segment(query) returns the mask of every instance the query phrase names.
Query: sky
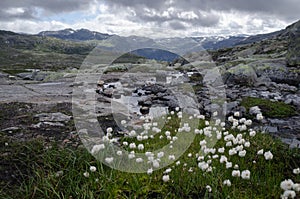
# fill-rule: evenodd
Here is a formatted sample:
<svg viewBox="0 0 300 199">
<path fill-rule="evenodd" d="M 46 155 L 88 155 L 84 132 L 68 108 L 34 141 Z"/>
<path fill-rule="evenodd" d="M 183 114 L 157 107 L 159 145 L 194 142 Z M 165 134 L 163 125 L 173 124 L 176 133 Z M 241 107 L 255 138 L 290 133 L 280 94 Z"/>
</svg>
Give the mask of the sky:
<svg viewBox="0 0 300 199">
<path fill-rule="evenodd" d="M 285 28 L 288 25 L 300 19 L 300 5 L 299 0 L 0 0 L 0 29 L 33 34 L 47 30 L 59 30 L 67 28 L 78 29 L 84 28 L 95 31 L 123 36 L 128 36 L 133 35 L 151 37 L 149 38 L 204 36 L 222 36 L 246 34 L 251 35 L 271 32 Z"/>
</svg>

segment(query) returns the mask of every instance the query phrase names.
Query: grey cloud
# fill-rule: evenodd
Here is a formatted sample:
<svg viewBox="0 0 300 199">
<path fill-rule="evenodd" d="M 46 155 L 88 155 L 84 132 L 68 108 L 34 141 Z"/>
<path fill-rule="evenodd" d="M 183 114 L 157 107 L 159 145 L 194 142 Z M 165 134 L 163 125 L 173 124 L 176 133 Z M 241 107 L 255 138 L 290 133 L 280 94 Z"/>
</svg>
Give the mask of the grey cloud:
<svg viewBox="0 0 300 199">
<path fill-rule="evenodd" d="M 5 21 L 12 21 L 19 18 L 22 19 L 33 19 L 35 18 L 34 14 L 35 16 L 35 11 L 33 9 L 27 8 L 22 11 L 24 12 L 20 12 L 12 13 L 8 12 L 5 10 L 0 9 L 0 20 Z"/>
<path fill-rule="evenodd" d="M 3 21 L 12 20 L 17 18 L 24 19 L 29 19 L 38 18 L 37 13 L 38 15 L 37 9 L 41 10 L 44 14 L 54 14 L 79 10 L 83 10 L 88 8 L 89 6 L 93 1 L 94 0 L 63 0 L 65 1 L 57 0 L 21 0 L 23 1 L 15 0 L 1 0 L 0 3 L 0 20 Z M 25 11 L 22 13 L 10 13 L 6 11 L 10 9 L 15 9 L 13 8 L 21 8 Z"/>
<path fill-rule="evenodd" d="M 210 12 L 211 10 L 222 11 L 229 11 L 234 10 L 252 13 L 260 13 L 270 15 L 274 15 L 285 20 L 295 20 L 299 18 L 299 14 L 300 6 L 299 0 L 236 0 L 178 0 L 174 0 L 174 3 L 170 5 L 166 4 L 166 1 L 159 1 L 155 0 L 151 1 L 147 0 L 122 0 L 124 1 L 116 0 L 111 0 L 107 2 L 109 3 L 118 6 L 130 7 L 136 11 L 140 11 L 144 7 L 154 9 L 158 12 L 161 12 L 165 10 L 170 6 L 187 11 L 194 11 L 196 12 L 201 11 L 205 11 Z M 143 17 L 143 13 L 137 16 Z"/>
<path fill-rule="evenodd" d="M 186 28 L 184 24 L 180 22 L 176 21 L 173 21 L 169 22 L 169 25 L 172 29 L 177 30 L 185 30 Z"/>
</svg>

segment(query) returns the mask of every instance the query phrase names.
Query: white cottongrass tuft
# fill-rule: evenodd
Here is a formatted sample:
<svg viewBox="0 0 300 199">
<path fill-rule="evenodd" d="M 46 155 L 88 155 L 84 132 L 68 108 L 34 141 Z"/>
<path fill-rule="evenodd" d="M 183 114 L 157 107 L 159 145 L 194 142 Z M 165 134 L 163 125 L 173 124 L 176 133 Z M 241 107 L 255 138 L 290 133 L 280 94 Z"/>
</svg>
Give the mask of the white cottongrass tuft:
<svg viewBox="0 0 300 199">
<path fill-rule="evenodd" d="M 91 151 L 91 154 L 94 155 L 100 151 L 101 150 L 105 149 L 105 145 L 104 144 L 100 144 L 98 145 L 94 145 Z"/>
<path fill-rule="evenodd" d="M 169 155 L 168 159 L 171 160 L 175 160 L 175 155 Z"/>
<path fill-rule="evenodd" d="M 109 126 L 106 130 L 107 133 L 109 134 L 113 132 L 113 129 L 110 127 Z"/>
<path fill-rule="evenodd" d="M 264 153 L 264 156 L 266 160 L 270 160 L 273 159 L 273 153 L 272 155 L 271 151 L 268 151 Z"/>
<path fill-rule="evenodd" d="M 137 157 L 136 162 L 139 163 L 143 162 L 143 159 L 142 158 L 138 158 Z"/>
<path fill-rule="evenodd" d="M 286 190 L 291 190 L 292 189 L 294 184 L 292 180 L 290 179 L 282 181 L 280 185 L 281 189 Z"/>
<path fill-rule="evenodd" d="M 285 190 L 282 196 L 280 197 L 286 199 L 291 198 L 295 198 L 296 196 L 296 195 L 295 191 L 289 190 Z"/>
<path fill-rule="evenodd" d="M 224 147 L 220 148 L 218 150 L 219 153 L 224 153 L 225 149 Z"/>
<path fill-rule="evenodd" d="M 153 173 L 153 169 L 151 168 L 147 170 L 147 174 L 150 175 Z"/>
<path fill-rule="evenodd" d="M 231 182 L 228 178 L 227 180 L 225 180 L 224 179 L 223 184 L 229 187 L 231 186 Z"/>
<path fill-rule="evenodd" d="M 252 138 L 253 137 L 256 135 L 256 131 L 252 130 L 249 132 L 249 134 Z"/>
<path fill-rule="evenodd" d="M 257 155 L 261 155 L 264 154 L 264 149 L 262 149 L 258 151 L 257 154 Z"/>
<path fill-rule="evenodd" d="M 220 163 L 226 163 L 227 161 L 227 157 L 223 155 L 220 157 Z"/>
<path fill-rule="evenodd" d="M 163 175 L 162 179 L 164 182 L 168 182 L 170 179 L 169 175 Z"/>
<path fill-rule="evenodd" d="M 144 149 L 144 145 L 143 144 L 139 144 L 137 148 L 139 149 L 137 150 L 143 150 Z"/>
<path fill-rule="evenodd" d="M 259 120 L 259 121 L 264 119 L 263 115 L 260 113 L 256 115 L 256 119 Z"/>
<path fill-rule="evenodd" d="M 164 173 L 166 173 L 166 174 L 171 172 L 172 170 L 173 169 L 170 168 L 166 169 Z"/>
<path fill-rule="evenodd" d="M 164 152 L 159 152 L 157 155 L 158 158 L 162 158 L 164 156 Z"/>
<path fill-rule="evenodd" d="M 242 171 L 241 175 L 242 179 L 250 179 L 250 171 L 249 170 L 245 170 L 243 171 Z"/>
<path fill-rule="evenodd" d="M 134 143 L 130 143 L 129 146 L 130 149 L 132 149 L 136 148 L 136 144 Z"/>
<path fill-rule="evenodd" d="M 89 172 L 85 172 L 83 173 L 84 177 L 88 178 L 90 176 Z"/>
<path fill-rule="evenodd" d="M 153 167 L 155 168 L 157 168 L 161 165 L 159 165 L 159 161 L 155 160 L 153 162 Z"/>
<path fill-rule="evenodd" d="M 298 183 L 294 183 L 293 186 L 293 190 L 297 192 L 300 192 L 300 184 Z"/>
<path fill-rule="evenodd" d="M 238 112 L 234 112 L 234 116 L 237 117 L 241 116 L 240 115 L 240 113 Z"/>
<path fill-rule="evenodd" d="M 121 123 L 123 125 L 124 125 L 128 122 L 126 120 L 122 120 Z"/>
<path fill-rule="evenodd" d="M 232 172 L 232 176 L 235 177 L 240 177 L 240 173 L 241 174 L 239 170 L 233 170 Z"/>
<path fill-rule="evenodd" d="M 208 191 L 208 192 L 212 192 L 212 189 L 210 185 L 207 185 L 206 188 Z"/>
<path fill-rule="evenodd" d="M 300 174 L 300 168 L 295 168 L 297 169 L 293 169 L 293 173 L 297 175 Z"/>
<path fill-rule="evenodd" d="M 200 162 L 199 161 L 198 166 L 202 171 L 205 171 L 207 168 L 208 170 L 209 164 L 205 162 Z"/>
<path fill-rule="evenodd" d="M 249 148 L 251 144 L 250 143 L 249 141 L 246 141 L 244 144 L 245 147 Z"/>
<path fill-rule="evenodd" d="M 95 172 L 96 171 L 96 167 L 94 166 L 90 166 L 90 170 L 91 172 Z"/>
<path fill-rule="evenodd" d="M 114 158 L 112 157 L 106 157 L 105 159 L 105 163 L 106 162 L 109 164 L 113 162 Z"/>
<path fill-rule="evenodd" d="M 129 159 L 131 159 L 135 158 L 135 154 L 133 153 L 129 153 L 128 156 Z"/>
<path fill-rule="evenodd" d="M 243 151 L 239 151 L 238 155 L 240 156 L 238 157 L 245 157 L 246 153 L 246 150 L 241 150 Z"/>
<path fill-rule="evenodd" d="M 226 162 L 226 167 L 227 169 L 232 168 L 232 162 Z"/>
</svg>

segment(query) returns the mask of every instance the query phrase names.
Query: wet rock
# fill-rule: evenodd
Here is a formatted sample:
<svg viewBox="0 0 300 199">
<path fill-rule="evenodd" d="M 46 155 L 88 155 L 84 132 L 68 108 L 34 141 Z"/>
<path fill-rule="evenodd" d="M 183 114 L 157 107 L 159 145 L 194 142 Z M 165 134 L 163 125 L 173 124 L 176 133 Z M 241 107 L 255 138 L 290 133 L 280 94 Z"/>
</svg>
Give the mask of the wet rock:
<svg viewBox="0 0 300 199">
<path fill-rule="evenodd" d="M 34 78 L 37 73 L 20 73 L 16 75 L 18 76 L 16 77 L 19 77 L 23 79 L 24 80 L 33 80 Z"/>
<path fill-rule="evenodd" d="M 63 123 L 59 122 L 40 122 L 34 125 L 31 126 L 34 128 L 40 128 L 48 126 L 55 127 L 64 127 L 65 125 Z"/>
<path fill-rule="evenodd" d="M 10 75 L 7 77 L 11 80 L 17 80 L 17 77 L 12 75 Z"/>
<path fill-rule="evenodd" d="M 141 107 L 140 110 L 141 114 L 148 114 L 150 112 L 150 108 L 145 106 Z"/>
<path fill-rule="evenodd" d="M 102 87 L 104 86 L 105 82 L 101 80 L 100 79 L 97 83 L 97 86 Z"/>
<path fill-rule="evenodd" d="M 108 89 L 106 89 L 102 91 L 102 94 L 107 97 L 111 98 L 113 95 L 114 90 L 110 88 Z"/>
<path fill-rule="evenodd" d="M 138 105 L 143 106 L 151 107 L 150 106 L 152 105 L 152 101 L 151 97 L 145 97 L 147 96 L 143 97 L 140 97 L 142 98 L 138 100 Z"/>
<path fill-rule="evenodd" d="M 146 91 L 150 91 L 152 94 L 163 93 L 167 91 L 167 90 L 168 89 L 163 86 L 158 84 L 154 84 L 152 85 L 144 86 L 142 89 Z"/>
<path fill-rule="evenodd" d="M 59 112 L 55 112 L 57 113 L 41 113 L 34 116 L 38 118 L 40 122 L 66 122 L 70 121 L 70 120 L 72 117 Z"/>
</svg>

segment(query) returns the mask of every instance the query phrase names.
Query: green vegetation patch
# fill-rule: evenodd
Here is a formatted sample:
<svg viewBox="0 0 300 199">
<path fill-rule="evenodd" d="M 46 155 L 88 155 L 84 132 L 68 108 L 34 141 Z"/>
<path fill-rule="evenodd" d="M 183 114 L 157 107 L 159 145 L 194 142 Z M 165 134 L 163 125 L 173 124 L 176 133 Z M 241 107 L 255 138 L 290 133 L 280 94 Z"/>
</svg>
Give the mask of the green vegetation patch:
<svg viewBox="0 0 300 199">
<path fill-rule="evenodd" d="M 261 108 L 263 115 L 264 115 L 271 118 L 281 118 L 288 117 L 292 116 L 296 114 L 295 108 L 293 106 L 289 105 L 286 104 L 282 102 L 272 101 L 265 99 L 251 97 L 247 97 L 242 99 L 241 105 L 243 106 L 249 111 L 250 108 L 254 106 L 259 106 L 257 107 Z"/>
</svg>

